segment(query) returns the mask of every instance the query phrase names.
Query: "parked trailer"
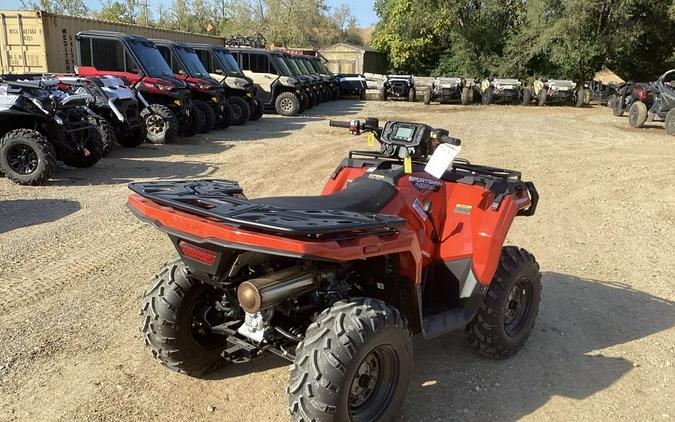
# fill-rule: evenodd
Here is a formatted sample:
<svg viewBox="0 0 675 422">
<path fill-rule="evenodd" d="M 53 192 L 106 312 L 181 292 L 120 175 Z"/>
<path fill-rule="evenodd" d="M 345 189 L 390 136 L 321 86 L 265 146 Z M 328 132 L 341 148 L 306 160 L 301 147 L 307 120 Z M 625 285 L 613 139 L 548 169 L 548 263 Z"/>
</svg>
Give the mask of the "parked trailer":
<svg viewBox="0 0 675 422">
<path fill-rule="evenodd" d="M 73 73 L 77 64 L 76 35 L 79 31 L 94 30 L 102 30 L 123 32 L 136 35 L 141 35 L 147 38 L 162 38 L 175 41 L 207 43 L 224 46 L 223 38 L 157 28 L 92 19 L 67 16 L 39 11 L 28 11 L 0 10 L 0 74 L 11 73 L 33 73 L 56 72 Z"/>
</svg>

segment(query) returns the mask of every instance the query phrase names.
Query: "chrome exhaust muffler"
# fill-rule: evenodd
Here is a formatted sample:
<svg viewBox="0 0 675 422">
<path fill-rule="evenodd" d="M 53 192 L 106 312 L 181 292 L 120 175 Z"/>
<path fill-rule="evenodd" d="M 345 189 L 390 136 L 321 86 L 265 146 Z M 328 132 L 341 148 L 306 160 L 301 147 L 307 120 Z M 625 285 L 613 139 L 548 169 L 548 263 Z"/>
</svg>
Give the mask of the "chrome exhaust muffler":
<svg viewBox="0 0 675 422">
<path fill-rule="evenodd" d="M 254 314 L 262 310 L 268 309 L 280 303 L 289 298 L 311 292 L 318 287 L 320 280 L 325 278 L 325 275 L 321 275 L 316 269 L 304 269 L 300 267 L 292 267 L 283 270 L 271 273 L 255 279 L 248 280 L 240 284 L 237 290 L 238 301 L 243 310 L 250 314 Z"/>
</svg>

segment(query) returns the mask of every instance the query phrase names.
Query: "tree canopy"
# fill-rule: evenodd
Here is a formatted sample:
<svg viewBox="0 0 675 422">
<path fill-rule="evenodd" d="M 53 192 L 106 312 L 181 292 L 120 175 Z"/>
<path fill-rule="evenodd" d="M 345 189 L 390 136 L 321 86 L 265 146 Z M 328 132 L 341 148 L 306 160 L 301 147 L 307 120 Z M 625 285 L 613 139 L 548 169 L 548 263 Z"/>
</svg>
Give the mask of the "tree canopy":
<svg viewBox="0 0 675 422">
<path fill-rule="evenodd" d="M 324 0 L 169 0 L 168 6 L 161 5 L 154 13 L 147 7 L 145 0 L 102 0 L 100 9 L 92 11 L 87 8 L 84 0 L 22 0 L 22 4 L 26 8 L 83 17 L 93 17 L 106 20 L 152 26 L 217 36 L 252 35 L 259 33 L 263 34 L 267 40 L 277 46 L 298 47 L 312 46 L 321 47 L 340 42 L 363 44 L 356 20 L 348 6 L 342 5 L 333 8 L 328 6 Z"/>
<path fill-rule="evenodd" d="M 380 19 L 371 41 L 372 45 L 386 53 L 391 69 L 419 74 L 447 74 L 478 77 L 487 75 L 520 77 L 543 76 L 581 80 L 589 78 L 604 65 L 629 79 L 653 79 L 669 68 L 675 67 L 675 0 L 390 0 L 376 0 L 375 9 Z"/>
</svg>

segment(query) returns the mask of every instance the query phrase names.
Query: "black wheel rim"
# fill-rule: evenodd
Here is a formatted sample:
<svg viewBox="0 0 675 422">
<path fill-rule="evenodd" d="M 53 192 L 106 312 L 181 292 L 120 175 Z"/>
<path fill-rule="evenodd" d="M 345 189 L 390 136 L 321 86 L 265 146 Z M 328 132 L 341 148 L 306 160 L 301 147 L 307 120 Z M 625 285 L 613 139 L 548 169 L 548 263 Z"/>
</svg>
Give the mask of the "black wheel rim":
<svg viewBox="0 0 675 422">
<path fill-rule="evenodd" d="M 203 349 L 211 349 L 222 345 L 225 341 L 225 337 L 211 333 L 211 327 L 222 324 L 224 320 L 223 314 L 214 307 L 217 299 L 215 291 L 208 290 L 204 290 L 198 297 L 195 302 L 190 313 L 190 335 L 194 344 Z"/>
<path fill-rule="evenodd" d="M 7 152 L 7 162 L 10 168 L 15 172 L 19 174 L 26 175 L 33 173 L 37 169 L 39 162 L 38 156 L 35 150 L 28 145 L 20 143 L 11 146 Z"/>
<path fill-rule="evenodd" d="M 518 336 L 528 321 L 532 304 L 532 284 L 528 278 L 521 278 L 513 285 L 507 296 L 504 313 L 504 328 L 506 333 L 512 337 Z"/>
<path fill-rule="evenodd" d="M 232 104 L 233 116 L 234 120 L 238 120 L 241 118 L 242 114 L 242 108 L 237 104 Z"/>
<path fill-rule="evenodd" d="M 146 120 L 146 127 L 148 132 L 153 135 L 161 135 L 165 130 L 166 123 L 162 117 L 158 115 L 154 114 L 149 116 Z"/>
<path fill-rule="evenodd" d="M 391 404 L 399 378 L 399 367 L 398 356 L 390 345 L 380 345 L 368 353 L 359 364 L 349 387 L 348 403 L 350 415 L 353 421 L 366 421 L 379 420 L 381 416 Z"/>
</svg>

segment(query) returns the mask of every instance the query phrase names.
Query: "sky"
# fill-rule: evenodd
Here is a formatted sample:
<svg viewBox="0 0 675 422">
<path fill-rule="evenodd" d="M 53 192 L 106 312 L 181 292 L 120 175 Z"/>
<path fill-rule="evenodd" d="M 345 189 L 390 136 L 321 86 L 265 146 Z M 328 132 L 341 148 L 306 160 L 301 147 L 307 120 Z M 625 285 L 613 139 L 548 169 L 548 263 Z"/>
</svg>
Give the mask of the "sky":
<svg viewBox="0 0 675 422">
<path fill-rule="evenodd" d="M 326 3 L 333 8 L 342 4 L 346 4 L 350 6 L 354 15 L 358 19 L 360 27 L 367 27 L 377 22 L 377 18 L 373 9 L 374 0 L 326 0 Z M 2 0 L 2 5 L 0 9 L 21 9 L 21 0 Z M 101 5 L 101 0 L 85 0 L 87 6 L 93 9 L 98 9 Z M 149 5 L 154 8 L 163 3 L 167 5 L 170 3 L 170 0 L 148 0 Z"/>
</svg>

